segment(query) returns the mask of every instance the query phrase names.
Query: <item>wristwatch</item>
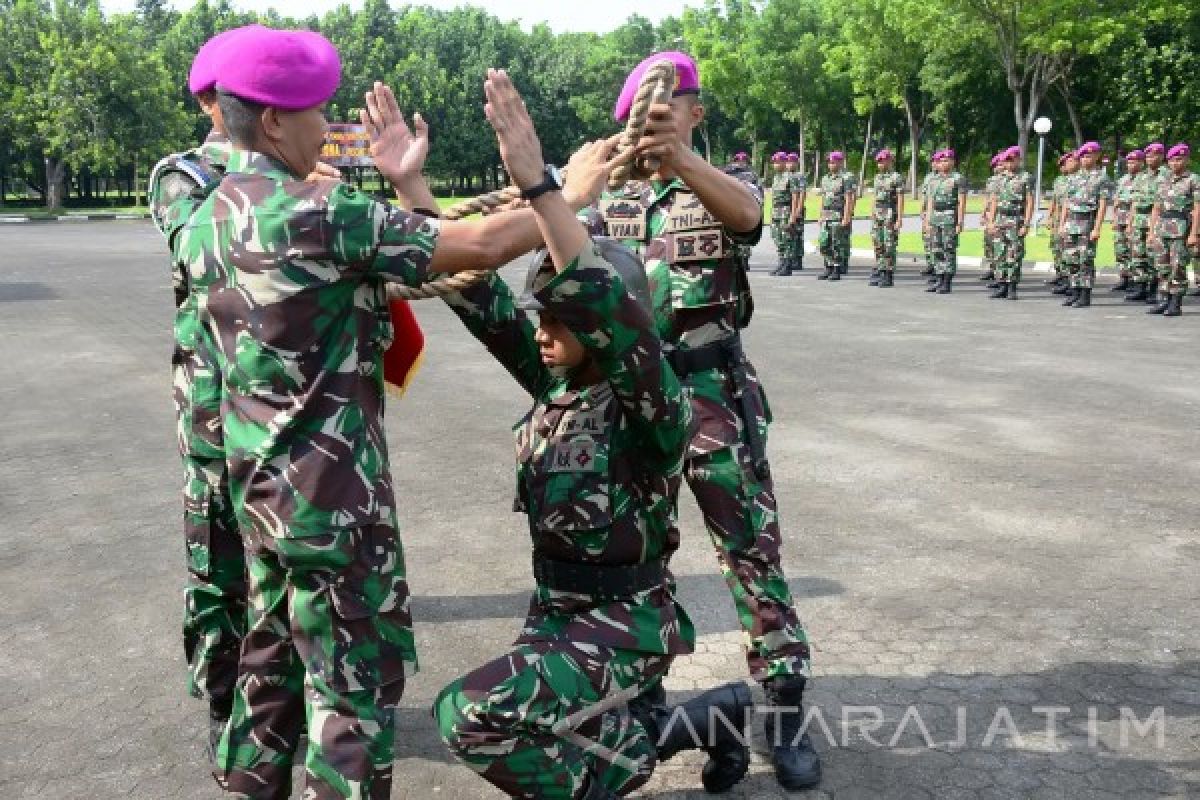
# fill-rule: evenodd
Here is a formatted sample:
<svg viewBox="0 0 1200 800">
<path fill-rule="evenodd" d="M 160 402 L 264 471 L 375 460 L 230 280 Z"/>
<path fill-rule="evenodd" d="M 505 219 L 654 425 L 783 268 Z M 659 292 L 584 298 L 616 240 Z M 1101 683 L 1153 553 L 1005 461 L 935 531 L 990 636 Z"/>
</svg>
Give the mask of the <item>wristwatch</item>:
<svg viewBox="0 0 1200 800">
<path fill-rule="evenodd" d="M 527 189 L 521 190 L 521 198 L 528 201 L 531 201 L 550 191 L 557 191 L 561 190 L 563 184 L 560 170 L 555 166 L 547 163 L 544 168 L 544 177 L 542 181 L 536 185 Z"/>
</svg>

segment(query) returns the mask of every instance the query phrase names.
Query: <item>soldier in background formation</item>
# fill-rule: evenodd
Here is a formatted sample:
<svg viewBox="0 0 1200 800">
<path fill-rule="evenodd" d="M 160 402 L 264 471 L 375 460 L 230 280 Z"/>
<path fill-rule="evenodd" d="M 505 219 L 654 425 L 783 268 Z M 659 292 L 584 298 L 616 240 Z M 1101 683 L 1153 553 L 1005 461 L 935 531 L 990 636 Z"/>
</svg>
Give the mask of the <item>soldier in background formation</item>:
<svg viewBox="0 0 1200 800">
<path fill-rule="evenodd" d="M 858 190 L 856 178 L 844 170 L 845 158 L 841 151 L 832 151 L 828 157 L 826 175 L 822 178 L 820 192 L 822 201 L 818 247 L 824 258 L 825 271 L 818 280 L 841 280 L 841 276 L 847 272 L 850 246 L 850 232 Z"/>
<path fill-rule="evenodd" d="M 1075 308 L 1090 307 L 1095 275 L 1095 261 L 1097 245 L 1103 226 L 1112 189 L 1112 182 L 1098 164 L 1101 148 L 1097 142 L 1087 142 L 1077 151 L 1079 167 L 1066 184 L 1062 206 L 1056 225 L 1061 237 L 1062 259 L 1070 277 L 1070 286 L 1063 306 Z"/>
<path fill-rule="evenodd" d="M 958 240 L 963 228 L 966 200 L 966 180 L 955 168 L 955 152 L 949 148 L 934 153 L 933 160 L 935 174 L 930 181 L 927 191 L 925 226 L 928 230 L 936 276 L 931 280 L 926 291 L 947 294 L 952 291 L 952 283 L 957 267 L 957 254 Z"/>
<path fill-rule="evenodd" d="M 995 272 L 995 241 L 985 210 L 984 215 L 981 219 L 981 226 L 983 233 L 983 249 L 982 266 L 984 271 L 980 276 L 980 280 L 994 282 L 989 284 L 989 288 L 994 288 L 998 285 Z M 1001 161 L 1004 154 L 1002 151 L 993 155 L 990 161 L 992 172 L 985 183 L 983 194 L 985 209 L 989 207 L 994 197 L 999 182 L 1003 180 Z"/>
<path fill-rule="evenodd" d="M 927 212 L 928 190 L 935 173 L 932 170 L 925 175 L 920 186 L 917 191 L 918 198 L 920 202 L 920 226 L 925 266 L 919 274 L 923 276 L 932 276 L 934 272 L 934 267 L 932 251 L 930 245 L 929 229 L 927 224 L 928 218 Z"/>
<path fill-rule="evenodd" d="M 1053 182 L 1050 195 L 1051 199 L 1047 214 L 1048 230 L 1053 261 L 1054 277 L 1045 282 L 1054 287 L 1052 294 L 1067 294 L 1071 288 L 1066 267 L 1062 258 L 1062 240 L 1057 223 L 1064 207 L 1066 187 L 1070 177 L 1078 169 L 1078 161 L 1075 151 L 1070 151 L 1060 156 L 1058 160 L 1059 174 Z"/>
<path fill-rule="evenodd" d="M 791 182 L 791 212 L 788 228 L 791 252 L 793 257 L 792 269 L 798 271 L 803 270 L 804 248 L 804 227 L 806 220 L 807 179 L 800 168 L 800 157 L 798 153 L 792 152 L 787 155 L 787 167 Z"/>
<path fill-rule="evenodd" d="M 1184 296 L 1187 290 L 1187 269 L 1194 255 L 1200 258 L 1200 177 L 1189 169 L 1190 145 L 1181 143 L 1173 146 L 1167 153 L 1169 170 L 1159 186 L 1150 222 L 1151 229 L 1159 238 L 1162 256 L 1159 261 L 1158 282 L 1161 302 L 1147 313 L 1172 317 L 1181 315 Z"/>
<path fill-rule="evenodd" d="M 983 216 L 986 221 L 987 231 L 993 238 L 997 288 L 990 296 L 995 299 L 1017 300 L 1025 249 L 1025 240 L 1034 209 L 1034 198 L 1029 174 L 1021 168 L 1021 152 L 1019 146 L 1012 146 L 998 155 L 1000 171 Z"/>
<path fill-rule="evenodd" d="M 1112 228 L 1114 236 L 1114 255 L 1119 274 L 1119 282 L 1109 289 L 1113 292 L 1131 292 L 1136 280 L 1133 253 L 1133 236 L 1132 232 L 1133 210 L 1133 184 L 1144 163 L 1144 155 L 1141 150 L 1134 149 L 1125 156 L 1125 173 L 1116 181 L 1113 191 L 1113 213 Z"/>
<path fill-rule="evenodd" d="M 750 164 L 750 156 L 744 151 L 738 151 L 731 162 L 721 169 L 724 172 L 754 186 L 761 192 L 761 187 L 758 177 L 753 171 Z M 753 246 L 743 243 L 735 243 L 734 250 L 743 267 L 748 273 Z"/>
<path fill-rule="evenodd" d="M 904 194 L 904 177 L 894 170 L 895 157 L 892 152 L 885 148 L 876 153 L 877 172 L 874 181 L 874 198 L 872 210 L 872 239 L 875 257 L 875 266 L 868 284 L 883 287 L 893 287 L 900 224 L 903 217 Z"/>
<path fill-rule="evenodd" d="M 771 218 L 771 234 L 778 253 L 779 263 L 776 269 L 771 272 L 772 275 L 791 275 L 795 259 L 794 238 L 789 231 L 794 219 L 792 203 L 792 175 L 787 171 L 788 161 L 788 154 L 782 151 L 778 151 L 772 155 L 771 164 L 774 174 L 770 187 L 772 203 Z"/>
</svg>

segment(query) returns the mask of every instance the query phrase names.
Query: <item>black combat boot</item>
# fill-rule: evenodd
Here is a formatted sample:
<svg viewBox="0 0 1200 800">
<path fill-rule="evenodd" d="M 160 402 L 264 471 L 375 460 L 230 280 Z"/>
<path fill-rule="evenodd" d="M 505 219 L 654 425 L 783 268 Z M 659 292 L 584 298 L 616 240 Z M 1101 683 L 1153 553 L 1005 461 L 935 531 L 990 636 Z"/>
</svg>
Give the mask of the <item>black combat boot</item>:
<svg viewBox="0 0 1200 800">
<path fill-rule="evenodd" d="M 1144 302 L 1147 297 L 1147 283 L 1143 281 L 1139 281 L 1132 285 L 1131 290 L 1124 298 L 1124 302 Z"/>
<path fill-rule="evenodd" d="M 1169 295 L 1168 300 L 1168 307 L 1164 312 L 1164 316 L 1171 317 L 1182 316 L 1182 307 L 1184 295 L 1183 293 Z"/>
<path fill-rule="evenodd" d="M 879 285 L 882 288 L 894 287 L 894 273 L 890 270 L 884 270 L 882 273 Z"/>
<path fill-rule="evenodd" d="M 838 266 L 832 272 L 829 277 L 829 280 L 833 281 L 837 281 L 842 279 L 842 275 L 846 272 L 842 267 Z"/>
<path fill-rule="evenodd" d="M 868 282 L 868 286 L 879 286 L 881 279 L 881 274 L 879 269 L 873 269 L 870 274 Z"/>
<path fill-rule="evenodd" d="M 1069 283 L 1069 281 L 1064 281 L 1055 285 L 1055 287 L 1051 292 L 1052 294 L 1059 295 L 1064 295 L 1069 293 L 1072 288 Z"/>
<path fill-rule="evenodd" d="M 941 285 L 944 277 L 944 273 L 943 275 L 938 275 L 932 278 L 927 281 L 927 287 L 925 291 L 928 293 L 933 293 L 937 292 Z"/>
<path fill-rule="evenodd" d="M 986 284 L 986 288 L 995 289 L 999 288 L 1003 286 L 1003 281 L 996 279 Z"/>
<path fill-rule="evenodd" d="M 1014 282 L 1009 284 L 1008 290 L 1007 299 L 1014 301 L 1018 299 L 1018 284 Z"/>
<path fill-rule="evenodd" d="M 792 273 L 792 260 L 787 258 L 773 274 L 777 276 L 790 276 Z"/>
<path fill-rule="evenodd" d="M 1043 281 L 1043 284 L 1047 286 L 1058 286 L 1062 285 L 1062 276 L 1057 275 L 1054 277 Z"/>
<path fill-rule="evenodd" d="M 1091 302 L 1092 288 L 1080 288 L 1076 299 L 1072 307 L 1077 308 L 1085 308 L 1091 306 Z"/>
<path fill-rule="evenodd" d="M 979 281 L 992 281 L 996 279 L 995 270 L 988 270 L 979 276 Z"/>
<path fill-rule="evenodd" d="M 1148 304 L 1154 305 L 1158 304 L 1158 292 L 1159 282 L 1157 278 L 1153 278 L 1150 282 L 1147 288 L 1147 296 L 1145 302 Z"/>
<path fill-rule="evenodd" d="M 833 274 L 833 270 L 827 266 L 824 273 L 817 277 L 818 280 L 826 280 L 830 279 L 831 275 Z"/>
<path fill-rule="evenodd" d="M 953 275 L 949 273 L 944 273 L 942 283 L 936 288 L 936 293 L 941 294 L 949 294 L 952 290 Z"/>
<path fill-rule="evenodd" d="M 1128 291 L 1131 287 L 1130 276 L 1127 274 L 1122 274 L 1119 282 L 1109 289 L 1112 292 L 1117 292 Z"/>
<path fill-rule="evenodd" d="M 935 271 L 933 266 L 928 266 L 924 269 L 918 274 L 925 276 L 933 275 Z"/>
<path fill-rule="evenodd" d="M 844 264 L 838 264 L 838 273 L 843 275 L 848 273 L 848 263 Z"/>
<path fill-rule="evenodd" d="M 1197 286 L 1190 291 L 1186 293 L 1186 297 L 1187 296 L 1195 297 L 1200 296 L 1200 283 L 1198 283 Z"/>
<path fill-rule="evenodd" d="M 771 708 L 764 722 L 764 728 L 767 744 L 771 747 L 776 776 L 780 785 L 789 790 L 807 789 L 817 786 L 821 779 L 821 763 L 807 732 L 801 734 L 804 720 L 803 702 L 804 678 L 799 676 L 779 676 L 768 680 L 764 686 L 768 704 Z"/>
<path fill-rule="evenodd" d="M 1080 290 L 1074 287 L 1069 287 L 1065 294 L 1066 298 L 1062 304 L 1064 306 L 1073 306 L 1080 296 Z"/>
<path fill-rule="evenodd" d="M 630 702 L 629 711 L 645 728 L 655 743 L 658 760 L 662 763 L 683 750 L 703 749 L 709 757 L 702 771 L 702 784 L 709 793 L 718 793 L 728 790 L 746 775 L 750 762 L 749 744 L 744 729 L 746 714 L 754 705 L 752 695 L 744 683 L 732 683 L 709 690 L 678 706 L 668 706 L 661 684 Z"/>
<path fill-rule="evenodd" d="M 996 290 L 990 294 L 990 298 L 997 299 L 1005 298 L 1008 296 L 1009 288 L 1009 284 L 1006 282 L 1001 282 Z"/>
<path fill-rule="evenodd" d="M 1147 311 L 1148 314 L 1165 314 L 1171 303 L 1171 295 L 1164 293 L 1161 295 L 1160 302 L 1155 307 Z"/>
</svg>

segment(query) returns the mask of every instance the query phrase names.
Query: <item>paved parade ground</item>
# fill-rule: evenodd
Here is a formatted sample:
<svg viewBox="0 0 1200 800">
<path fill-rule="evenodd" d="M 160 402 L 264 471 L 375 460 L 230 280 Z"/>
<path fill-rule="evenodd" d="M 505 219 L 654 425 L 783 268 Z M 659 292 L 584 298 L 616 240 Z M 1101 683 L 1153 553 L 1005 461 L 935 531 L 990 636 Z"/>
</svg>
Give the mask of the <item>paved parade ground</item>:
<svg viewBox="0 0 1200 800">
<path fill-rule="evenodd" d="M 766 237 L 754 256 L 755 319 L 746 339 L 776 415 L 769 446 L 781 506 L 785 565 L 814 646 L 813 735 L 825 761 L 823 787 L 798 798 L 1200 798 L 1200 300 L 1178 319 L 1150 317 L 1101 288 L 1089 310 L 1063 309 L 1032 274 L 1018 303 L 990 299 L 969 268 L 948 297 L 930 295 L 906 258 L 895 289 L 868 288 L 861 262 L 840 285 L 815 281 L 817 261 L 792 278 L 769 278 L 775 252 Z M 0 797 L 60 800 L 218 798 L 203 756 L 204 707 L 186 697 L 179 630 L 184 564 L 169 375 L 171 296 L 161 239 L 148 222 L 7 225 L 0 239 Z M 499 796 L 446 754 L 427 711 L 436 692 L 454 677 L 502 652 L 516 635 L 532 583 L 525 520 L 510 511 L 514 481 L 511 425 L 528 406 L 517 387 L 438 301 L 422 301 L 417 310 L 428 339 L 424 365 L 405 399 L 390 404 L 387 422 L 421 663 L 401 703 L 394 797 L 424 800 Z M 674 562 L 682 599 L 700 631 L 698 653 L 679 660 L 667 684 L 673 696 L 745 675 L 734 611 L 689 493 L 683 492 L 683 546 Z M 698 798 L 700 758 L 680 756 L 663 765 L 639 797 Z M 784 797 L 761 754 L 733 798 Z"/>
</svg>

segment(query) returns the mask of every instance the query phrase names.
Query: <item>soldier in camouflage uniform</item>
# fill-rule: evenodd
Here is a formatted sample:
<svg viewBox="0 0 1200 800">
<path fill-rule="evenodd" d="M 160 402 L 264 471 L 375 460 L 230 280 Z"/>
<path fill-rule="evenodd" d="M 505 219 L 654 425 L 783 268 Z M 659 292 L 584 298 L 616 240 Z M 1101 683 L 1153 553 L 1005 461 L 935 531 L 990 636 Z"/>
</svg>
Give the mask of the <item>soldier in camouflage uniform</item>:
<svg viewBox="0 0 1200 800">
<path fill-rule="evenodd" d="M 872 209 L 872 238 L 876 262 L 869 284 L 884 287 L 893 287 L 899 229 L 903 214 L 904 192 L 904 179 L 894 168 L 895 158 L 891 151 L 885 148 L 876 153 L 877 172 L 874 181 L 874 199 Z"/>
<path fill-rule="evenodd" d="M 624 705 L 657 685 L 676 655 L 693 652 L 694 626 L 675 598 L 667 561 L 680 542 L 674 511 L 692 419 L 689 401 L 666 360 L 653 324 L 648 282 L 641 260 L 613 239 L 590 240 L 559 197 L 548 197 L 533 206 L 542 217 L 551 259 L 535 257 L 520 301 L 496 275 L 446 300 L 467 326 L 534 399 L 534 407 L 517 426 L 517 510 L 528 514 L 537 587 L 515 649 L 444 687 L 433 706 L 440 732 L 451 751 L 510 797 L 603 800 L 627 794 L 647 781 L 657 761 L 685 748 L 711 742 L 703 782 L 710 791 L 724 791 L 742 778 L 749 765 L 749 749 L 725 726 L 710 727 L 713 707 L 730 719 L 742 719 L 753 701 L 743 683 L 708 692 L 684 706 L 688 724 L 665 726 L 673 712 L 664 707 L 659 714 L 635 703 L 626 717 L 606 705 Z M 561 225 L 551 224 L 554 204 L 559 207 Z M 539 314 L 536 331 L 524 312 Z M 693 741 L 687 725 L 699 725 Z"/>
<path fill-rule="evenodd" d="M 652 61 L 668 56 L 676 63 L 679 82 L 670 106 L 651 108 L 649 132 L 641 144 L 647 154 L 661 159 L 662 168 L 648 181 L 630 183 L 623 191 L 605 194 L 586 219 L 593 233 L 615 235 L 645 257 L 658 330 L 667 347 L 670 363 L 690 396 L 696 424 L 683 472 L 702 512 L 746 634 L 748 667 L 775 705 L 800 709 L 810 669 L 808 639 L 799 621 L 781 563 L 782 537 L 766 448 L 769 411 L 763 391 L 742 348 L 740 329 L 748 325 L 753 306 L 746 278 L 731 250 L 734 243 L 755 241 L 761 234 L 763 197 L 755 185 L 715 171 L 689 147 L 695 129 L 704 119 L 704 108 L 697 97 L 699 81 L 694 62 L 683 53 L 667 53 L 647 58 L 628 78 L 614 115 L 625 120 L 641 75 Z M 801 736 L 802 711 L 779 713 L 771 734 L 777 779 L 787 788 L 805 788 L 820 782 L 820 763 L 806 734 Z"/>
<path fill-rule="evenodd" d="M 993 156 L 990 163 L 993 172 L 986 182 L 984 189 L 984 198 L 985 210 L 981 219 L 981 226 L 983 233 L 983 252 L 982 265 L 984 270 L 979 279 L 983 281 L 992 281 L 988 288 L 995 288 L 999 285 L 996 279 L 995 262 L 996 241 L 992 232 L 993 225 L 987 215 L 987 210 L 991 205 L 1000 182 L 1004 180 L 1004 170 L 1002 163 L 1004 152 L 1002 151 Z"/>
<path fill-rule="evenodd" d="M 925 175 L 917 191 L 921 206 L 920 221 L 921 233 L 925 266 L 919 274 L 923 276 L 932 276 L 935 272 L 927 222 L 927 214 L 928 188 L 935 174 L 932 170 Z"/>
<path fill-rule="evenodd" d="M 722 168 L 723 172 L 736 178 L 741 181 L 745 181 L 761 188 L 758 177 L 753 171 L 749 162 L 749 156 L 744 152 L 738 152 L 731 163 Z M 735 252 L 740 260 L 743 269 L 748 272 L 753 248 L 751 245 L 739 244 L 735 248 Z"/>
<path fill-rule="evenodd" d="M 1100 147 L 1097 142 L 1087 142 L 1078 150 L 1080 169 L 1068 180 L 1058 227 L 1063 238 L 1062 259 L 1070 273 L 1072 290 L 1063 305 L 1074 308 L 1090 307 L 1095 275 L 1096 245 L 1101 233 L 1113 184 L 1098 163 Z"/>
<path fill-rule="evenodd" d="M 1029 174 L 1020 168 L 1021 152 L 1019 146 L 1009 148 L 1000 155 L 1001 178 L 995 186 L 984 215 L 995 242 L 995 261 L 999 285 L 991 298 L 1017 300 L 1025 249 L 1025 240 L 1033 211 L 1034 200 Z"/>
<path fill-rule="evenodd" d="M 1136 279 L 1136 275 L 1133 261 L 1132 232 L 1133 204 L 1133 188 L 1134 182 L 1144 163 L 1144 154 L 1139 150 L 1132 150 L 1125 157 L 1126 171 L 1116 182 L 1113 191 L 1113 212 L 1114 254 L 1120 277 L 1120 281 L 1109 290 L 1115 292 L 1131 292 Z"/>
<path fill-rule="evenodd" d="M 771 220 L 771 232 L 779 257 L 779 266 L 770 274 L 775 275 L 790 275 L 793 266 L 792 239 L 788 230 L 792 213 L 792 179 L 787 170 L 787 152 L 778 151 L 772 155 L 771 163 L 774 174 L 770 188 L 772 201 Z"/>
<path fill-rule="evenodd" d="M 188 575 L 184 593 L 183 633 L 188 693 L 209 702 L 210 757 L 230 713 L 246 614 L 245 559 L 229 493 L 220 416 L 221 384 L 215 346 L 197 321 L 195 309 L 204 299 L 193 296 L 186 273 L 171 264 L 176 312 L 172 366 L 178 444 L 184 467 L 183 511 Z M 232 148 L 224 129 L 216 96 L 215 53 L 229 44 L 245 29 L 235 29 L 212 38 L 198 51 L 189 73 L 189 90 L 212 121 L 213 129 L 200 147 L 164 158 L 151 172 L 149 202 L 155 224 L 166 237 L 177 231 L 195 208 L 192 192 L 222 178 Z"/>
<path fill-rule="evenodd" d="M 1183 298 L 1187 290 L 1187 271 L 1193 256 L 1200 256 L 1200 177 L 1189 169 L 1190 145 L 1181 143 L 1173 146 L 1167 153 L 1170 174 L 1161 184 L 1152 216 L 1151 227 L 1156 230 L 1161 238 L 1166 266 L 1159 271 L 1159 285 L 1162 289 L 1162 302 L 1148 313 L 1178 316 L 1182 313 Z"/>
<path fill-rule="evenodd" d="M 966 182 L 962 175 L 954 170 L 955 155 L 953 150 L 946 149 L 934 154 L 933 160 L 936 173 L 929 183 L 926 210 L 926 228 L 929 234 L 936 276 L 926 291 L 946 294 L 951 292 L 953 279 L 956 272 L 958 238 L 962 230 L 966 200 Z"/>
<path fill-rule="evenodd" d="M 1078 168 L 1078 160 L 1074 150 L 1060 156 L 1058 163 L 1060 173 L 1053 182 L 1050 195 L 1051 200 L 1047 216 L 1047 229 L 1050 241 L 1055 277 L 1045 283 L 1054 286 L 1053 294 L 1067 294 L 1071 288 L 1069 275 L 1062 258 L 1062 237 L 1059 231 L 1058 221 L 1064 208 L 1067 183 Z"/>
<path fill-rule="evenodd" d="M 787 154 L 787 168 L 790 179 L 791 201 L 791 213 L 788 226 L 785 231 L 789 237 L 793 271 L 800 271 L 804 269 L 803 263 L 805 253 L 803 236 L 806 217 L 807 178 L 800 170 L 800 157 L 798 153 L 793 152 Z"/>
<path fill-rule="evenodd" d="M 820 191 L 822 202 L 818 247 L 824 257 L 825 273 L 818 277 L 819 280 L 838 280 L 847 272 L 850 247 L 850 232 L 858 190 L 856 178 L 844 170 L 845 155 L 839 151 L 829 153 L 826 175 L 822 178 Z"/>
<path fill-rule="evenodd" d="M 432 273 L 493 268 L 533 248 L 541 238 L 533 212 L 521 211 L 477 222 L 438 222 L 379 203 L 337 181 L 302 182 L 316 165 L 327 128 L 321 109 L 338 85 L 341 64 L 332 45 L 317 33 L 263 29 L 239 38 L 217 67 L 220 108 L 234 146 L 224 177 L 174 236 L 173 254 L 197 289 L 197 319 L 217 344 L 222 386 L 221 414 L 229 486 L 246 554 L 248 615 L 231 715 L 216 752 L 217 778 L 229 792 L 248 798 L 288 798 L 293 760 L 303 732 L 309 741 L 305 760 L 307 799 L 390 797 L 396 706 L 415 657 L 404 565 L 383 427 L 382 354 L 392 339 L 386 282 L 424 283 Z M 434 204 L 420 174 L 428 139 L 422 122 L 411 135 L 390 91 L 377 85 L 363 113 L 378 168 L 414 207 Z M 501 152 L 535 146 L 533 131 L 515 128 L 500 138 Z M 589 187 L 603 175 L 604 164 L 580 163 L 572 180 Z M 484 86 L 491 100 L 495 84 L 512 88 L 500 72 Z M 591 197 L 575 190 L 573 203 L 581 208 Z"/>
<path fill-rule="evenodd" d="M 1152 204 L 1157 202 L 1160 189 L 1169 177 L 1170 171 L 1165 163 L 1166 147 L 1158 142 L 1153 142 L 1144 149 L 1146 160 L 1145 183 L 1141 186 L 1142 191 L 1149 194 Z M 1158 276 L 1170 266 L 1166 263 L 1166 255 L 1160 235 L 1156 227 L 1150 225 L 1146 235 L 1146 248 L 1149 267 L 1153 280 L 1145 302 L 1151 305 L 1159 304 L 1159 292 L 1166 290 L 1160 283 Z"/>
<path fill-rule="evenodd" d="M 1157 277 L 1150 260 L 1148 241 L 1150 221 L 1156 197 L 1156 178 L 1146 167 L 1144 150 L 1133 150 L 1127 158 L 1127 167 L 1132 177 L 1130 188 L 1131 212 L 1128 225 L 1128 236 L 1130 251 L 1130 266 L 1132 281 L 1130 293 L 1124 298 L 1125 302 L 1155 302 L 1157 294 Z"/>
</svg>

